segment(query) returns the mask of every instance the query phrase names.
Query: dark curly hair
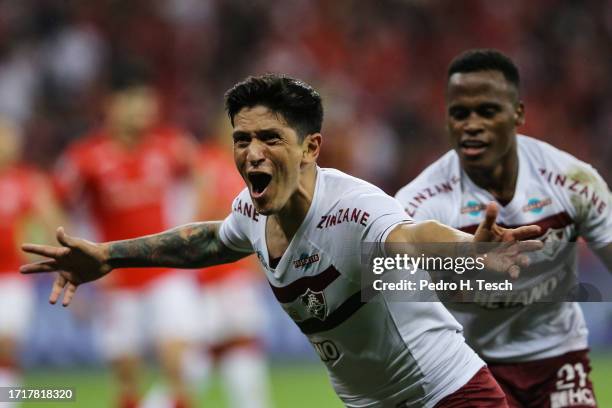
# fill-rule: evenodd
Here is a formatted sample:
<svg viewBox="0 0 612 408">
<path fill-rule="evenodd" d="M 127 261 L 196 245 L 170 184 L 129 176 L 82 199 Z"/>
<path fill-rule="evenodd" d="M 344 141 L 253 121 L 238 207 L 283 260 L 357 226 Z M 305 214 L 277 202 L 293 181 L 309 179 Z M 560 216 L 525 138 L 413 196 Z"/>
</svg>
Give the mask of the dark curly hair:
<svg viewBox="0 0 612 408">
<path fill-rule="evenodd" d="M 322 101 L 320 95 L 309 85 L 300 80 L 283 75 L 270 74 L 259 76 L 251 76 L 233 86 L 225 95 L 225 108 L 233 126 L 235 115 L 245 107 L 249 108 L 259 105 L 265 106 L 272 111 L 281 115 L 291 127 L 295 129 L 301 141 L 307 135 L 320 132 L 322 127 L 323 115 Z"/>
</svg>

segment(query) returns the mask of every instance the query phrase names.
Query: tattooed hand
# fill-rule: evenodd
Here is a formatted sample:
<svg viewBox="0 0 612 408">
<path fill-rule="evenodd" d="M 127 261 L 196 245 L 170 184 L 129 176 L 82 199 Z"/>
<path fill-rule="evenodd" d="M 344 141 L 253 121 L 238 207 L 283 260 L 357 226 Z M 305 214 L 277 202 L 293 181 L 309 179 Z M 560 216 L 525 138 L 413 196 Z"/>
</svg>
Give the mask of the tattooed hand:
<svg viewBox="0 0 612 408">
<path fill-rule="evenodd" d="M 110 272 L 112 268 L 107 261 L 109 252 L 107 244 L 98 244 L 78 238 L 72 237 L 65 233 L 61 226 L 56 234 L 60 247 L 46 245 L 24 244 L 21 248 L 26 252 L 46 257 L 44 260 L 22 266 L 19 272 L 26 274 L 52 272 L 58 272 L 49 298 L 50 304 L 55 304 L 64 289 L 63 305 L 67 307 L 75 293 L 77 286 L 83 283 L 98 279 Z"/>
<path fill-rule="evenodd" d="M 250 254 L 248 253 L 236 252 L 224 246 L 219 239 L 218 232 L 221 221 L 187 224 L 162 233 L 127 240 L 104 243 L 95 243 L 67 235 L 61 227 L 57 229 L 57 237 L 60 247 L 44 245 L 24 244 L 21 248 L 26 252 L 47 257 L 44 260 L 22 266 L 19 272 L 26 274 L 58 272 L 49 300 L 54 305 L 64 289 L 63 305 L 68 306 L 79 284 L 101 278 L 115 268 L 126 267 L 152 267 L 157 266 L 177 268 L 196 268 L 232 262 Z"/>
</svg>

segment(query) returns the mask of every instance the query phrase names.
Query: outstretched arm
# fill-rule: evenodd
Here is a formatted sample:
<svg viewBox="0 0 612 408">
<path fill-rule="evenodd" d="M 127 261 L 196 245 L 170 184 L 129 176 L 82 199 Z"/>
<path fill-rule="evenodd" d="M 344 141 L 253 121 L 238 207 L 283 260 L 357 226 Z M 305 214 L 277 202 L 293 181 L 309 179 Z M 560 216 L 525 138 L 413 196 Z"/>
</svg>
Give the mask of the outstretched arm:
<svg viewBox="0 0 612 408">
<path fill-rule="evenodd" d="M 219 231 L 222 221 L 213 222 L 201 222 L 188 224 L 157 234 L 139 238 L 112 242 L 105 244 L 108 248 L 108 262 L 113 268 L 126 267 L 137 267 L 160 266 L 179 268 L 197 268 L 211 266 L 235 261 L 249 255 L 248 253 L 236 252 L 223 245 L 219 237 Z"/>
<path fill-rule="evenodd" d="M 26 252 L 46 257 L 44 260 L 22 266 L 20 270 L 23 274 L 54 272 L 59 272 L 52 289 L 50 302 L 55 303 L 65 287 L 63 305 L 68 306 L 79 284 L 101 278 L 115 268 L 124 267 L 140 267 L 161 266 L 177 268 L 196 268 L 232 262 L 248 255 L 248 253 L 236 252 L 223 245 L 219 237 L 219 229 L 222 221 L 187 224 L 161 233 L 128 240 L 99 243 L 95 243 L 67 235 L 61 227 L 57 229 L 57 239 L 61 246 L 25 244 L 21 248 Z"/>
<path fill-rule="evenodd" d="M 431 246 L 426 244 L 475 243 L 501 243 L 494 250 L 496 256 L 489 257 L 487 261 L 487 267 L 500 272 L 508 272 L 512 278 L 517 278 L 521 268 L 528 265 L 529 260 L 523 253 L 541 249 L 543 243 L 527 239 L 540 235 L 541 231 L 539 227 L 534 225 L 509 229 L 501 227 L 495 223 L 498 213 L 498 207 L 493 203 L 488 203 L 484 218 L 474 235 L 468 234 L 432 220 L 409 224 L 403 224 L 398 226 L 389 234 L 385 243 L 388 253 L 407 252 L 414 256 L 419 256 L 423 251 L 429 256 L 453 257 L 478 254 L 476 246 L 470 247 L 474 252 L 464 252 L 465 246 L 455 245 L 439 245 Z"/>
</svg>

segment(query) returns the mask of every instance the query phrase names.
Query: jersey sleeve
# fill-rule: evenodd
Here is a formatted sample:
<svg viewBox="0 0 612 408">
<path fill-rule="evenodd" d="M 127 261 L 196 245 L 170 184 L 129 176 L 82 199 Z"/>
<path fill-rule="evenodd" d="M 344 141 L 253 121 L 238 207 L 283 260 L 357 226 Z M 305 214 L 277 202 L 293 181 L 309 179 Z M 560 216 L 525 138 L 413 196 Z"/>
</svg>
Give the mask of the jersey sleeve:
<svg viewBox="0 0 612 408">
<path fill-rule="evenodd" d="M 232 202 L 232 211 L 225 219 L 222 224 L 219 232 L 219 236 L 223 244 L 234 251 L 250 253 L 254 252 L 249 233 L 252 228 L 251 223 L 255 222 L 252 217 L 248 217 L 242 212 L 243 205 L 248 204 L 243 192 Z"/>
<path fill-rule="evenodd" d="M 365 222 L 366 226 L 362 233 L 361 241 L 364 243 L 374 243 L 379 244 L 384 243 L 388 235 L 393 229 L 397 225 L 404 223 L 412 223 L 413 219 L 406 213 L 399 202 L 395 199 L 382 192 L 360 195 L 355 201 L 355 205 L 364 209 Z"/>
<path fill-rule="evenodd" d="M 416 221 L 435 220 L 445 223 L 449 223 L 453 207 L 452 202 L 457 199 L 456 192 L 461 190 L 461 176 L 459 159 L 455 151 L 451 150 L 445 154 L 425 169 L 415 178 L 396 193 L 395 197 L 400 203 L 408 215 Z"/>
<path fill-rule="evenodd" d="M 571 197 L 572 203 L 576 210 L 578 224 L 578 231 L 581 236 L 595 248 L 600 248 L 612 242 L 612 194 L 606 183 L 596 170 L 590 166 L 585 165 L 585 174 L 588 173 L 589 183 L 586 185 L 594 190 L 588 194 L 581 194 L 584 189 L 578 194 Z"/>
<path fill-rule="evenodd" d="M 436 219 L 440 220 L 442 219 L 441 214 L 436 213 L 433 203 L 427 202 L 423 203 L 424 194 L 419 187 L 419 184 L 414 182 L 405 186 L 396 193 L 395 197 L 399 202 L 406 213 L 415 221 L 420 221 Z"/>
</svg>

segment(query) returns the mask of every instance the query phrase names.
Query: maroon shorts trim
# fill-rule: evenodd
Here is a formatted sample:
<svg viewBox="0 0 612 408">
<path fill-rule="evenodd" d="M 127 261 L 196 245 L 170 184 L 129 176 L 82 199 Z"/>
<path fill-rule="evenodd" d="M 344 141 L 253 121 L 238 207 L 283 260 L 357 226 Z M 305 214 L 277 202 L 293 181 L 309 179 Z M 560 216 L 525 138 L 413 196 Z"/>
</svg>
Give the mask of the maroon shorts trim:
<svg viewBox="0 0 612 408">
<path fill-rule="evenodd" d="M 597 406 L 592 383 L 589 377 L 591 370 L 590 361 L 588 357 L 588 350 L 581 350 L 567 353 L 556 357 L 520 363 L 488 364 L 491 372 L 506 394 L 510 408 L 592 408 Z"/>
<path fill-rule="evenodd" d="M 495 380 L 489 369 L 485 366 L 480 369 L 465 385 L 453 393 L 445 397 L 435 405 L 435 408 L 508 408 L 505 395 L 498 383 Z"/>
</svg>

